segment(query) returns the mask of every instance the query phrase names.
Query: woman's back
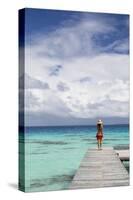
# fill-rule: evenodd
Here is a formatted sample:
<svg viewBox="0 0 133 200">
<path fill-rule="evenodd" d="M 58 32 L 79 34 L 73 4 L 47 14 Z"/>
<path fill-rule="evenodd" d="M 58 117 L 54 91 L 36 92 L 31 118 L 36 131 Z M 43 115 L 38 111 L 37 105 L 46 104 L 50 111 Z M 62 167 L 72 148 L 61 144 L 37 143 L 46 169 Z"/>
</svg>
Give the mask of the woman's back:
<svg viewBox="0 0 133 200">
<path fill-rule="evenodd" d="M 97 127 L 98 131 L 102 131 L 103 129 L 103 125 L 101 124 L 97 124 Z"/>
</svg>

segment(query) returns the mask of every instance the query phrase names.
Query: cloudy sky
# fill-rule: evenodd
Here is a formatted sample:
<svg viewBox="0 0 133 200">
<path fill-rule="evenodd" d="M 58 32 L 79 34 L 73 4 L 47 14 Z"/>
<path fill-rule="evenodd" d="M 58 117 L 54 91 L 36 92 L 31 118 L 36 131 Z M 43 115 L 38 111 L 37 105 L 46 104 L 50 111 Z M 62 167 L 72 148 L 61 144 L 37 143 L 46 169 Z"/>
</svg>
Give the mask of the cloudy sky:
<svg viewBox="0 0 133 200">
<path fill-rule="evenodd" d="M 26 125 L 31 126 L 65 125 L 80 125 L 95 124 L 98 118 L 103 119 L 105 123 L 110 124 L 128 123 L 129 111 L 129 26 L 129 16 L 127 15 L 90 13 L 76 12 L 42 10 L 36 9 L 26 9 L 25 38 L 25 74 L 20 74 L 20 80 L 25 76 L 25 113 Z"/>
</svg>

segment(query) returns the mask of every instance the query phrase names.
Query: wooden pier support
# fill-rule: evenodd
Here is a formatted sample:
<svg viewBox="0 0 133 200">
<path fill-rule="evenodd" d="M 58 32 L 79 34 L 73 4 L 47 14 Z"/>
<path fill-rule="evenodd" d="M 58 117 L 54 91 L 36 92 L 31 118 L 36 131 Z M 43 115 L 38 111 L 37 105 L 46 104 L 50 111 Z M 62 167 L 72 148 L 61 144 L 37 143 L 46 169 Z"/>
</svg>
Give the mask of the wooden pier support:
<svg viewBox="0 0 133 200">
<path fill-rule="evenodd" d="M 129 151 L 130 150 L 115 150 L 115 151 L 119 157 L 121 161 L 129 161 L 130 160 Z"/>
</svg>

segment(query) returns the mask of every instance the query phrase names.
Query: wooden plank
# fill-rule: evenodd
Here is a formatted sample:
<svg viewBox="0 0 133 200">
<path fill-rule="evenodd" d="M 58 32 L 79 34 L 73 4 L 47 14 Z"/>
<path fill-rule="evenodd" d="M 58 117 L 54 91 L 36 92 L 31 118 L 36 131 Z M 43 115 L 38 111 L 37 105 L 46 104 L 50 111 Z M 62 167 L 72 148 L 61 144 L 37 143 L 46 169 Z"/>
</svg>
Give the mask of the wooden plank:
<svg viewBox="0 0 133 200">
<path fill-rule="evenodd" d="M 124 166 L 120 160 L 117 154 L 119 152 L 115 152 L 115 150 L 111 147 L 107 148 L 105 148 L 101 150 L 94 149 L 90 149 L 86 152 L 85 156 L 82 161 L 79 168 L 76 173 L 70 185 L 69 189 L 89 188 L 106 187 L 120 186 L 124 186 L 129 185 L 129 175 Z"/>
</svg>

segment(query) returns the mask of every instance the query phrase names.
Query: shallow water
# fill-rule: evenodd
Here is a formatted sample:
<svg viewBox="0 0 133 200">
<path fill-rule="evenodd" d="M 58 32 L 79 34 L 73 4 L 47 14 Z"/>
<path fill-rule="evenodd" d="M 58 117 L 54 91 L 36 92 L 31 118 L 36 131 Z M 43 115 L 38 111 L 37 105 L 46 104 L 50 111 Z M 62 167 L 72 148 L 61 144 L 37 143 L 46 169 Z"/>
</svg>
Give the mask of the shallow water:
<svg viewBox="0 0 133 200">
<path fill-rule="evenodd" d="M 25 181 L 26 191 L 45 191 L 52 190 L 67 189 L 75 173 L 79 166 L 82 159 L 88 148 L 97 147 L 96 138 L 96 126 L 65 126 L 63 127 L 25 127 L 25 151 L 26 155 L 25 160 L 25 171 L 26 169 L 25 177 L 26 177 Z M 104 137 L 103 146 L 112 146 L 118 149 L 125 148 L 129 147 L 129 129 L 128 125 L 109 125 L 104 127 Z M 20 132 L 20 145 L 23 145 L 24 141 L 23 135 Z M 20 154 L 22 155 L 24 150 L 20 150 Z"/>
</svg>

